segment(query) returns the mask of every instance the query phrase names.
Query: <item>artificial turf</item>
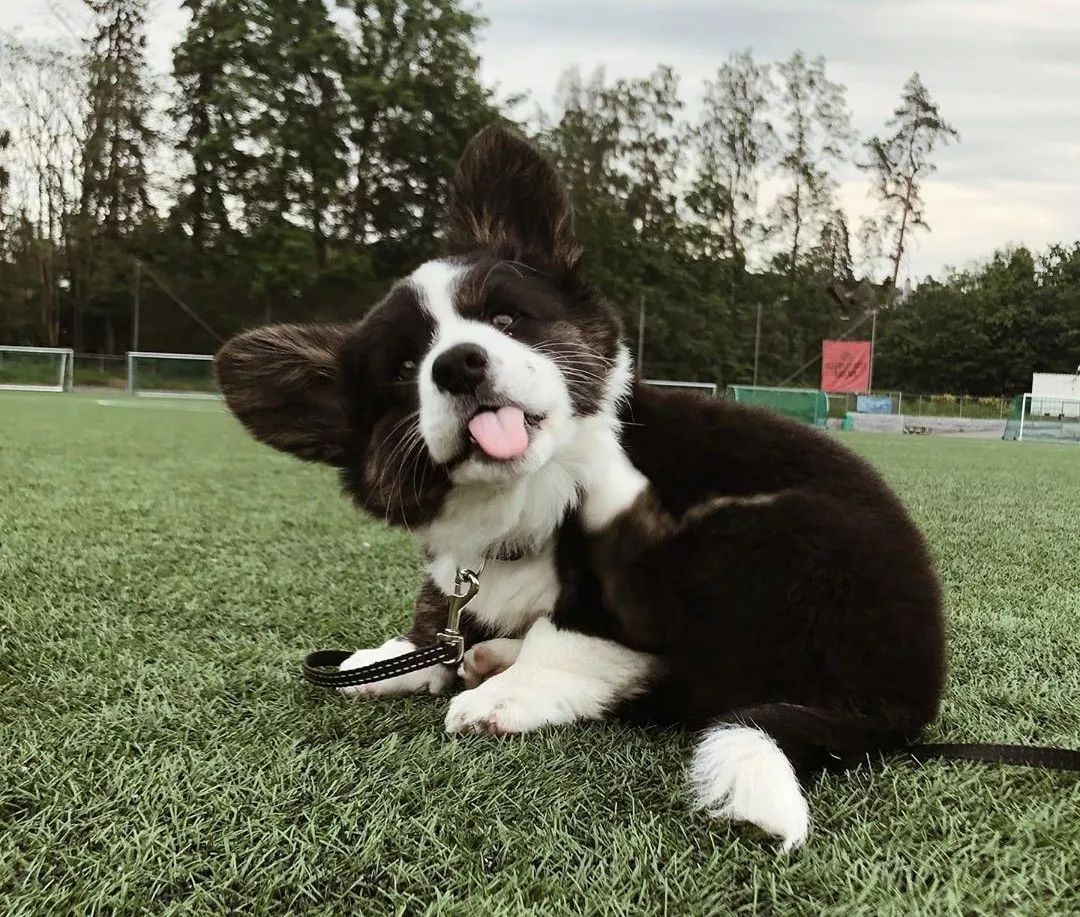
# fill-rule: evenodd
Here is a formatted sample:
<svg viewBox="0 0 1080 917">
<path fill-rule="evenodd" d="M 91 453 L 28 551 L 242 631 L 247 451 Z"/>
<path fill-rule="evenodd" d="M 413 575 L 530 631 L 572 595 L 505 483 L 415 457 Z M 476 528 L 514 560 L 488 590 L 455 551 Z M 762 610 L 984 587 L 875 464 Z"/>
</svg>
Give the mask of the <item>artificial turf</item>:
<svg viewBox="0 0 1080 917">
<path fill-rule="evenodd" d="M 443 734 L 444 698 L 351 703 L 299 683 L 294 665 L 312 647 L 371 645 L 404 628 L 420 566 L 410 538 L 360 518 L 339 494 L 334 475 L 256 446 L 216 404 L 119 400 L 107 406 L 82 395 L 0 395 L 0 914 L 138 913 L 513 914 L 1080 914 L 1080 782 L 1076 775 L 963 764 L 880 764 L 820 783 L 810 794 L 814 831 L 805 849 L 784 857 L 762 835 L 690 812 L 683 777 L 692 737 L 649 734 L 613 724 L 588 724 L 503 741 Z M 1080 447 L 862 435 L 847 440 L 884 470 L 923 525 L 941 566 L 951 622 L 951 678 L 935 739 L 1080 744 Z"/>
</svg>

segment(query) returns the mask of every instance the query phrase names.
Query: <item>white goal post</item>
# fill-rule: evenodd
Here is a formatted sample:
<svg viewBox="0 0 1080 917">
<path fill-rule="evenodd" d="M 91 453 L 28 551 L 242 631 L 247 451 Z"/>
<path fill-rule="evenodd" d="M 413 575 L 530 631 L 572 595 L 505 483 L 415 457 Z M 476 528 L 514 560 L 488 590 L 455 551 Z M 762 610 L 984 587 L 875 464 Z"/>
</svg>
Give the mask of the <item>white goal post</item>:
<svg viewBox="0 0 1080 917">
<path fill-rule="evenodd" d="M 173 398 L 221 399 L 214 379 L 212 366 L 214 358 L 213 354 L 194 354 L 159 352 L 131 351 L 127 353 L 127 390 L 129 394 L 146 397 Z"/>
<path fill-rule="evenodd" d="M 72 348 L 61 348 L 0 345 L 0 390 L 62 393 L 71 391 L 73 386 L 74 352 Z"/>
<path fill-rule="evenodd" d="M 717 397 L 717 385 L 714 383 L 696 382 L 672 380 L 643 379 L 644 384 L 652 386 L 695 391 L 713 398 Z"/>
<path fill-rule="evenodd" d="M 1080 398 L 1061 397 L 1028 392 L 1023 395 L 1020 406 L 1019 427 L 1016 437 L 1017 441 L 1023 441 L 1026 432 L 1029 438 L 1056 440 L 1074 440 L 1080 437 Z"/>
</svg>

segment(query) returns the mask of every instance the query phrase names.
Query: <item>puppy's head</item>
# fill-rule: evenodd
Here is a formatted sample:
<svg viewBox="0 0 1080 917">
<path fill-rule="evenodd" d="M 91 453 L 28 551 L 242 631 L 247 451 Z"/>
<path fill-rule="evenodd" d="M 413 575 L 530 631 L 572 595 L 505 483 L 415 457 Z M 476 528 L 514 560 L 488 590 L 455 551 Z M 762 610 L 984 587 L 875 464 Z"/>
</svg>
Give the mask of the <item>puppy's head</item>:
<svg viewBox="0 0 1080 917">
<path fill-rule="evenodd" d="M 454 177 L 446 257 L 423 264 L 393 287 L 388 296 L 356 324 L 269 325 L 229 340 L 217 357 L 217 375 L 228 405 L 258 439 L 286 452 L 341 467 L 349 491 L 367 509 L 394 522 L 420 525 L 435 516 L 448 490 L 457 484 L 501 483 L 532 475 L 553 461 L 571 442 L 584 419 L 610 408 L 619 386 L 619 326 L 610 308 L 592 293 L 578 273 L 579 250 L 567 191 L 551 166 L 526 142 L 503 128 L 489 128 L 469 143 Z"/>
</svg>

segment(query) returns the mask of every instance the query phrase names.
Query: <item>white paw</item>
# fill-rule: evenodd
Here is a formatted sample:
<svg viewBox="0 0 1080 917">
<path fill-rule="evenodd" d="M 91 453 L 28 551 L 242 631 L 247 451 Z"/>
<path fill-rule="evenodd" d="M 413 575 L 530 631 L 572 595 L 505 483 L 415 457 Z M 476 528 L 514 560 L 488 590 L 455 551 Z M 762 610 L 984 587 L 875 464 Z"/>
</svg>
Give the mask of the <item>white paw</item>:
<svg viewBox="0 0 1080 917">
<path fill-rule="evenodd" d="M 411 673 L 368 684 L 339 688 L 340 693 L 351 698 L 379 698 L 404 696 L 419 693 L 439 694 L 448 688 L 454 679 L 453 669 L 440 663 Z M 346 659 L 339 667 L 340 671 L 355 669 L 411 652 L 416 649 L 414 644 L 402 638 L 393 638 L 377 648 L 359 650 Z"/>
<path fill-rule="evenodd" d="M 445 721 L 446 732 L 497 735 L 524 733 L 548 725 L 568 722 L 574 718 L 569 709 L 555 702 L 551 693 L 546 691 L 541 670 L 539 679 L 536 674 L 512 669 L 492 677 L 478 687 L 463 692 L 452 698 Z"/>
<path fill-rule="evenodd" d="M 475 688 L 489 678 L 506 670 L 517 658 L 523 641 L 518 639 L 496 638 L 476 644 L 466 652 L 457 673 L 463 680 L 467 688 Z"/>
<path fill-rule="evenodd" d="M 712 729 L 695 751 L 690 774 L 699 808 L 703 808 L 716 817 L 748 822 L 781 839 L 783 851 L 793 850 L 805 842 L 810 826 L 808 805 L 790 762 L 773 740 L 757 728 L 731 726 Z"/>
</svg>

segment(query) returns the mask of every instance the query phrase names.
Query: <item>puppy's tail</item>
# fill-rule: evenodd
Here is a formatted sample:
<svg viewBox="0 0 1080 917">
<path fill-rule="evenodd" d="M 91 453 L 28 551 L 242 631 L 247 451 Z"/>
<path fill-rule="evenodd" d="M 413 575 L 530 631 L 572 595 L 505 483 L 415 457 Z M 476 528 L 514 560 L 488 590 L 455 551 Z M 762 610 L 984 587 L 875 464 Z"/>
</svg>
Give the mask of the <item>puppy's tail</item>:
<svg viewBox="0 0 1080 917">
<path fill-rule="evenodd" d="M 698 807 L 717 817 L 752 823 L 781 840 L 784 851 L 798 847 L 805 841 L 810 829 L 809 811 L 800 780 L 804 781 L 823 770 L 853 763 L 867 753 L 894 750 L 904 745 L 918 730 L 906 716 L 874 718 L 779 702 L 736 711 L 727 721 L 708 728 L 695 752 L 690 774 Z"/>
</svg>

